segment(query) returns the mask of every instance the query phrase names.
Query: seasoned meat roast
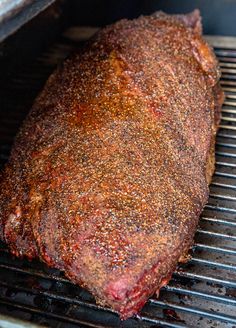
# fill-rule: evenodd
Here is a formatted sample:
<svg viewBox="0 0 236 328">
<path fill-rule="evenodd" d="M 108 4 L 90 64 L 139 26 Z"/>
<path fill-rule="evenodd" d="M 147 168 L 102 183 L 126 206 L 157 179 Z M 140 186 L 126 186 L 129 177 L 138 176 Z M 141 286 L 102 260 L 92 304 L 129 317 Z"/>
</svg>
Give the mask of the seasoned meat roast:
<svg viewBox="0 0 236 328">
<path fill-rule="evenodd" d="M 25 256 L 30 259 L 39 258 L 50 266 L 63 270 L 68 278 L 86 288 L 94 295 L 98 303 L 109 306 L 120 313 L 121 318 L 125 319 L 137 313 L 151 295 L 168 282 L 178 262 L 188 251 L 191 246 L 201 212 L 208 198 L 208 185 L 214 170 L 214 153 L 215 137 L 219 121 L 223 95 L 218 82 L 220 74 L 217 62 L 212 50 L 202 38 L 199 11 L 186 15 L 171 16 L 160 12 L 133 20 L 122 20 L 101 30 L 81 49 L 65 61 L 49 78 L 44 89 L 38 97 L 17 136 L 8 162 L 1 177 L 0 214 L 0 238 L 8 244 L 11 252 L 17 256 Z"/>
</svg>

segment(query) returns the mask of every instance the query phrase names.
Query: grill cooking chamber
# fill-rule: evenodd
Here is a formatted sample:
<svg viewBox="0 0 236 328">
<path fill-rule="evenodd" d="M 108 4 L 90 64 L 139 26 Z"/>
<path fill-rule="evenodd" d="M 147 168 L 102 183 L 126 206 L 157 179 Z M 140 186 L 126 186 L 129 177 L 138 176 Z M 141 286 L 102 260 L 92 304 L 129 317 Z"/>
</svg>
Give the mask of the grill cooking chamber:
<svg viewBox="0 0 236 328">
<path fill-rule="evenodd" d="M 186 264 L 179 266 L 168 285 L 162 288 L 159 299 L 152 296 L 139 315 L 123 322 L 120 321 L 118 315 L 109 309 L 96 305 L 94 298 L 85 290 L 71 283 L 57 270 L 49 268 L 37 261 L 29 261 L 12 257 L 4 244 L 0 244 L 0 327 L 36 327 L 41 326 L 58 327 L 138 327 L 208 327 L 236 327 L 236 37 L 206 36 L 214 47 L 222 72 L 221 84 L 225 92 L 226 96 L 222 111 L 222 119 L 216 145 L 216 169 L 210 189 L 210 197 L 202 215 L 196 235 L 191 260 Z M 0 125 L 0 162 L 1 168 L 7 160 L 15 134 L 29 110 L 33 101 L 51 72 L 69 53 L 77 48 L 96 31 L 97 27 L 87 27 L 84 21 L 71 26 L 67 23 L 69 6 L 64 0 L 48 9 L 14 35 L 6 39 L 0 46 L 2 53 L 0 64 L 2 73 L 0 93 L 1 100 Z M 33 41 L 35 31 L 46 31 L 42 23 L 46 20 L 53 28 L 38 46 Z M 32 49 L 25 49 L 26 44 L 33 44 Z M 22 45 L 18 48 L 19 56 L 14 56 L 17 46 Z M 24 62 L 23 53 L 28 61 Z M 180 6 L 177 12 L 181 12 Z"/>
</svg>

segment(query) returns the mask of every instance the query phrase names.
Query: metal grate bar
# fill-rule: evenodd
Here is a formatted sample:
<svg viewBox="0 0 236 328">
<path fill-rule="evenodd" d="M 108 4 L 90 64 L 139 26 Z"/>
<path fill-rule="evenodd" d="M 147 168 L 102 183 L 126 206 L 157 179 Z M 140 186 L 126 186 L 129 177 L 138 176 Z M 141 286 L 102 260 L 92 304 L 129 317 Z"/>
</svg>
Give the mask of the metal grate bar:
<svg viewBox="0 0 236 328">
<path fill-rule="evenodd" d="M 211 276 L 188 271 L 178 271 L 174 273 L 173 276 L 179 278 L 177 277 L 187 278 L 193 280 L 205 281 L 209 283 L 218 284 L 223 286 L 227 286 L 231 287 L 236 288 L 236 282 L 235 280 L 225 279 L 220 278 Z"/>
<path fill-rule="evenodd" d="M 236 322 L 236 318 L 231 316 L 215 313 L 216 312 L 213 313 L 209 311 L 199 309 L 190 307 L 191 306 L 184 306 L 168 302 L 164 302 L 159 300 L 154 300 L 152 299 L 150 300 L 151 304 L 157 305 L 167 308 L 182 311 L 188 312 L 194 315 L 198 315 L 214 319 L 215 320 L 221 320 L 226 322 L 235 324 Z"/>
<path fill-rule="evenodd" d="M 160 320 L 154 319 L 153 319 L 149 316 L 150 317 L 139 315 L 138 314 L 138 319 L 139 319 L 146 322 L 154 324 L 163 325 L 163 327 L 178 328 L 185 328 L 183 327 L 187 328 L 185 327 L 187 326 L 179 323 L 168 322 L 164 320 L 158 319 Z"/>
<path fill-rule="evenodd" d="M 213 181 L 212 183 L 211 181 L 211 186 L 212 186 L 222 187 L 223 188 L 236 190 L 236 186 L 235 185 L 231 185 L 218 182 Z M 226 166 L 230 166 L 232 165 L 228 165 L 228 162 Z M 236 165 L 236 164 L 232 164 L 235 165 L 235 166 L 232 167 L 236 167 Z M 217 164 L 219 165 L 218 162 Z M 226 164 L 225 162 L 224 164 Z M 221 163 L 220 165 L 222 165 Z"/>
<path fill-rule="evenodd" d="M 236 228 L 236 220 L 226 219 L 222 219 L 214 217 L 208 217 L 202 216 L 201 219 L 202 222 L 203 220 L 207 222 L 215 223 L 224 225 L 235 226 Z"/>
<path fill-rule="evenodd" d="M 222 108 L 222 113 L 225 113 L 236 114 L 236 110 L 234 109 Z"/>
<path fill-rule="evenodd" d="M 164 290 L 170 291 L 171 292 L 178 293 L 186 295 L 194 296 L 198 297 L 205 298 L 218 302 L 226 303 L 234 305 L 236 305 L 236 299 L 233 299 L 229 297 L 220 296 L 215 294 L 211 294 L 204 291 L 197 291 L 192 289 L 180 287 L 176 287 L 171 285 L 168 285 L 164 287 Z"/>
<path fill-rule="evenodd" d="M 208 209 L 216 211 L 228 212 L 232 213 L 236 213 L 236 209 L 232 208 L 225 207 L 221 206 L 211 205 L 212 204 L 207 204 L 205 207 L 205 209 Z"/>
<path fill-rule="evenodd" d="M 19 267 L 8 264 L 6 264 L 0 263 L 0 268 L 3 269 L 7 270 L 24 274 L 34 276 L 40 278 L 52 280 L 57 281 L 64 283 L 71 283 L 70 281 L 65 278 L 52 275 L 48 275 L 40 271 L 37 271 L 33 269 L 27 269 L 19 268 Z"/>
<path fill-rule="evenodd" d="M 236 130 L 236 126 L 224 125 L 220 124 L 219 127 L 222 129 L 230 130 L 234 130 L 235 131 Z"/>
<path fill-rule="evenodd" d="M 227 67 L 232 68 L 236 68 L 236 63 L 221 62 L 219 63 L 220 67 L 224 68 Z"/>
<path fill-rule="evenodd" d="M 225 247 L 220 247 L 208 245 L 204 244 L 196 243 L 194 244 L 194 248 L 204 249 L 205 250 L 217 252 L 226 254 L 235 255 L 236 255 L 236 249 L 229 248 Z"/>
<path fill-rule="evenodd" d="M 236 174 L 234 174 L 223 172 L 215 171 L 215 176 L 221 176 L 227 178 L 231 178 L 235 179 L 236 178 Z"/>
<path fill-rule="evenodd" d="M 217 161 L 216 160 L 216 165 L 221 166 L 233 168 L 236 168 L 236 164 L 227 162 Z M 211 185 L 215 185 L 216 184 L 212 182 Z M 227 186 L 226 187 L 227 189 Z"/>
<path fill-rule="evenodd" d="M 229 67 L 231 68 L 224 68 L 224 66 L 220 66 L 222 67 L 221 70 L 222 73 L 226 73 L 235 74 L 236 73 L 236 69 Z"/>
<path fill-rule="evenodd" d="M 232 57 L 226 57 L 226 58 L 222 56 L 218 56 L 218 58 L 220 62 L 221 63 L 228 62 L 229 64 L 234 63 L 236 62 L 236 58 Z"/>
<path fill-rule="evenodd" d="M 236 80 L 236 79 L 235 75 L 228 74 L 224 74 L 223 72 L 222 77 L 222 79 Z"/>
<path fill-rule="evenodd" d="M 236 102 L 232 101 L 229 101 L 225 100 L 224 103 L 224 107 L 226 105 L 227 107 L 227 105 L 231 106 L 236 107 Z"/>
<path fill-rule="evenodd" d="M 236 154 L 235 153 L 231 153 L 219 151 L 216 151 L 215 154 L 220 156 L 229 157 L 236 158 Z"/>
<path fill-rule="evenodd" d="M 204 259 L 195 257 L 192 257 L 190 261 L 190 262 L 195 263 L 202 265 L 205 265 L 212 266 L 216 268 L 220 268 L 230 270 L 236 270 L 236 265 L 230 264 L 221 263 Z"/>
<path fill-rule="evenodd" d="M 236 135 L 223 133 L 221 130 L 220 130 L 217 135 L 217 137 L 220 137 L 232 139 L 236 139 Z"/>
<path fill-rule="evenodd" d="M 215 198 L 227 200 L 232 201 L 236 201 L 236 197 L 228 195 L 221 194 L 211 193 L 210 192 L 209 196 Z"/>
<path fill-rule="evenodd" d="M 217 237 L 227 240 L 231 240 L 236 241 L 236 236 L 234 236 L 222 233 L 210 231 L 199 228 L 197 230 L 198 234 L 199 233 L 207 235 L 210 237 Z"/>
<path fill-rule="evenodd" d="M 224 80 L 222 79 L 220 84 L 224 87 L 225 86 L 236 86 L 236 81 Z"/>
<path fill-rule="evenodd" d="M 220 49 L 215 49 L 215 51 L 216 55 L 222 57 L 220 56 L 225 57 L 226 57 L 228 61 L 230 61 L 229 58 L 231 59 L 231 56 L 234 60 L 236 56 L 236 50 L 226 49 L 228 50 Z"/>
<path fill-rule="evenodd" d="M 230 117 L 221 116 L 223 117 L 221 119 L 225 121 L 234 122 L 236 122 L 236 118 Z"/>
<path fill-rule="evenodd" d="M 228 143 L 221 142 L 217 142 L 216 145 L 217 146 L 219 146 L 231 148 L 236 148 L 236 144 Z"/>
<path fill-rule="evenodd" d="M 236 93 L 236 88 L 224 87 L 223 85 L 222 88 L 226 93 L 228 92 L 232 92 Z"/>
<path fill-rule="evenodd" d="M 233 94 L 226 93 L 225 97 L 227 98 L 225 99 L 236 99 L 236 95 L 231 95 Z M 235 89 L 235 91 L 236 91 L 236 90 Z"/>
</svg>

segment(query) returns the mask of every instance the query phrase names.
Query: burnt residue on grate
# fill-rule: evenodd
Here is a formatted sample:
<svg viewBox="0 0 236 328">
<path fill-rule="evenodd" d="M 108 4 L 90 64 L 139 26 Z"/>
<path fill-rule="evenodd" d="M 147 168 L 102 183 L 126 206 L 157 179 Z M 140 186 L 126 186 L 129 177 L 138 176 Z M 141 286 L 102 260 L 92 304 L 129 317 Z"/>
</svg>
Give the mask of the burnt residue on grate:
<svg viewBox="0 0 236 328">
<path fill-rule="evenodd" d="M 152 297 L 137 317 L 121 322 L 117 314 L 110 310 L 97 305 L 93 297 L 86 290 L 74 285 L 64 277 L 62 272 L 52 269 L 37 261 L 30 262 L 25 260 L 12 257 L 4 244 L 0 244 L 0 327 L 1 325 L 1 314 L 51 327 L 121 327 L 125 328 L 146 327 L 231 327 L 236 326 L 236 49 L 227 49 L 216 47 L 216 53 L 219 59 L 222 72 L 221 84 L 226 94 L 226 98 L 222 111 L 222 119 L 220 129 L 217 138 L 216 153 L 217 157 L 216 170 L 211 186 L 209 202 L 206 206 L 201 218 L 197 232 L 191 260 L 186 264 L 180 266 L 173 276 L 169 284 L 161 290 L 160 298 Z M 0 94 L 2 102 L 0 125 L 0 165 L 3 166 L 8 157 L 14 137 L 25 116 L 29 110 L 35 97 L 56 65 L 78 46 L 81 40 L 85 40 L 86 29 L 76 27 L 65 32 L 57 44 L 52 45 L 48 51 L 22 70 L 20 74 L 14 76 L 0 87 Z M 217 44 L 217 36 L 213 43 Z M 87 35 L 92 33 L 90 28 Z"/>
</svg>

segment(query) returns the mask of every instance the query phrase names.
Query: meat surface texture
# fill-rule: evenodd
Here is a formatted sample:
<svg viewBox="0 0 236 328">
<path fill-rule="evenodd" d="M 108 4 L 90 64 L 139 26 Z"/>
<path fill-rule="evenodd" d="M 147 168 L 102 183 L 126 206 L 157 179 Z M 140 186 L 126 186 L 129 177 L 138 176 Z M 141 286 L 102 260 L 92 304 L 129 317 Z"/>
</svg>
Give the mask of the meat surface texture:
<svg viewBox="0 0 236 328">
<path fill-rule="evenodd" d="M 38 97 L 16 138 L 9 161 L 2 174 L 0 189 L 0 238 L 8 244 L 11 251 L 14 255 L 40 259 L 50 266 L 63 270 L 68 278 L 86 288 L 94 295 L 98 303 L 111 307 L 125 319 L 137 313 L 152 294 L 168 282 L 181 256 L 185 255 L 191 246 L 201 212 L 208 198 L 208 185 L 214 170 L 214 146 L 223 95 L 218 82 L 220 74 L 217 62 L 212 50 L 202 38 L 199 11 L 187 15 L 170 16 L 160 12 L 133 20 L 122 20 L 101 30 L 81 49 L 65 61 L 49 78 L 44 89 Z"/>
</svg>

